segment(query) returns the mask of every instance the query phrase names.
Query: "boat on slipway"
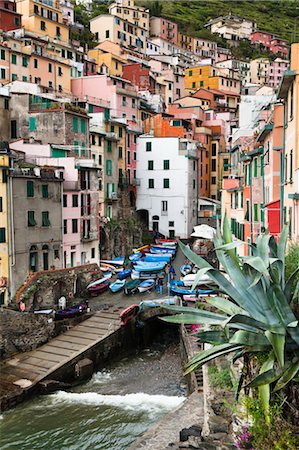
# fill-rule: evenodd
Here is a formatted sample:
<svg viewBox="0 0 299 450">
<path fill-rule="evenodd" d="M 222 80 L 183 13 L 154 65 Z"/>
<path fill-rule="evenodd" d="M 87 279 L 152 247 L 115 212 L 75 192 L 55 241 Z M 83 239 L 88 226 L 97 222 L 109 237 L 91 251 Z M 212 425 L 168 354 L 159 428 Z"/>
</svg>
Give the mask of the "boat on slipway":
<svg viewBox="0 0 299 450">
<path fill-rule="evenodd" d="M 126 282 L 123 278 L 123 280 L 117 279 L 116 281 L 109 286 L 109 289 L 114 293 L 118 292 L 124 288 Z"/>
<path fill-rule="evenodd" d="M 124 287 L 124 293 L 127 295 L 133 294 L 137 292 L 138 292 L 138 287 L 140 284 L 140 280 L 127 280 Z"/>
<path fill-rule="evenodd" d="M 157 262 L 153 262 L 145 261 L 143 262 L 139 262 L 134 265 L 134 271 L 139 272 L 158 272 L 162 271 L 165 267 L 166 266 L 166 262 L 165 261 Z"/>
<path fill-rule="evenodd" d="M 88 290 L 89 294 L 93 296 L 96 296 L 100 294 L 108 289 L 110 284 L 109 280 L 106 279 L 100 283 L 97 284 L 89 287 Z"/>
<path fill-rule="evenodd" d="M 129 277 L 131 275 L 132 269 L 125 269 L 118 273 L 118 277 L 121 281 L 122 280 Z"/>
<path fill-rule="evenodd" d="M 149 279 L 142 281 L 138 287 L 138 291 L 141 293 L 143 293 L 150 290 L 155 286 L 156 282 L 154 279 Z"/>
</svg>

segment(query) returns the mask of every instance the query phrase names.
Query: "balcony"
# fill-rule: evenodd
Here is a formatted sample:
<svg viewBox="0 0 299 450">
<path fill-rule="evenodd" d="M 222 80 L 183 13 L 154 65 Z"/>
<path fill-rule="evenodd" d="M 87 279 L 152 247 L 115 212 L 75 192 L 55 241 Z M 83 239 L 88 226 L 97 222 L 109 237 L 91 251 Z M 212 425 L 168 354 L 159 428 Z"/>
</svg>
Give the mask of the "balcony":
<svg viewBox="0 0 299 450">
<path fill-rule="evenodd" d="M 119 200 L 119 196 L 117 192 L 108 192 L 106 198 L 106 200 L 111 201 L 115 201 Z"/>
<path fill-rule="evenodd" d="M 107 132 L 106 135 L 106 139 L 114 141 L 118 141 L 119 139 L 118 135 L 116 134 L 118 133 L 112 132 Z"/>
<path fill-rule="evenodd" d="M 98 235 L 97 231 L 88 231 L 90 232 L 82 233 L 81 234 L 81 241 L 86 242 L 92 241 L 94 240 L 98 240 Z"/>
<path fill-rule="evenodd" d="M 80 191 L 80 185 L 79 181 L 64 181 L 63 185 L 64 191 Z"/>
</svg>

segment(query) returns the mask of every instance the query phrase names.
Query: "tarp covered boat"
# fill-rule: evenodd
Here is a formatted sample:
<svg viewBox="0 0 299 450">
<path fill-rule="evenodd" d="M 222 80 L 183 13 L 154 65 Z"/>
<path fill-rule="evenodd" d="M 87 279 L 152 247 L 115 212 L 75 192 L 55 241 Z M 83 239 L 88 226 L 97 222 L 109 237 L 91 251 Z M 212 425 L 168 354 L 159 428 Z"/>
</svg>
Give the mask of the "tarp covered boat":
<svg viewBox="0 0 299 450">
<path fill-rule="evenodd" d="M 170 306 L 171 305 L 176 305 L 177 303 L 177 297 L 172 297 L 168 298 L 160 299 L 146 300 L 144 301 L 139 304 L 140 310 L 141 311 L 142 311 L 147 307 L 151 308 L 156 307 L 160 307 L 166 305 Z"/>
<path fill-rule="evenodd" d="M 58 320 L 63 320 L 63 319 L 75 317 L 84 313 L 87 311 L 87 306 L 84 302 L 79 304 L 75 305 L 62 310 L 57 310 L 55 313 L 55 319 Z"/>
</svg>

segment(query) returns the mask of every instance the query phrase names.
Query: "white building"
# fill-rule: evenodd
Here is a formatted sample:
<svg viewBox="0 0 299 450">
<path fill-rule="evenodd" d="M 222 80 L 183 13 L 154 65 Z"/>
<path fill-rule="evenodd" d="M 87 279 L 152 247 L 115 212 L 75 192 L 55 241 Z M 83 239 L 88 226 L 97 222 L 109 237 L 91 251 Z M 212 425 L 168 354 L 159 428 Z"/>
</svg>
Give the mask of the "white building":
<svg viewBox="0 0 299 450">
<path fill-rule="evenodd" d="M 256 22 L 251 20 L 247 20 L 241 17 L 230 14 L 226 16 L 221 16 L 212 20 L 208 22 L 205 26 L 210 29 L 211 33 L 215 33 L 219 35 L 228 40 L 237 41 L 245 39 L 249 39 L 251 34 L 256 28 Z"/>
<path fill-rule="evenodd" d="M 138 138 L 136 174 L 138 180 L 136 209 L 140 216 L 147 220 L 149 228 L 170 237 L 188 238 L 193 231 L 193 227 L 197 224 L 198 174 L 197 148 L 195 142 L 175 137 L 154 137 L 150 135 L 143 135 Z"/>
</svg>

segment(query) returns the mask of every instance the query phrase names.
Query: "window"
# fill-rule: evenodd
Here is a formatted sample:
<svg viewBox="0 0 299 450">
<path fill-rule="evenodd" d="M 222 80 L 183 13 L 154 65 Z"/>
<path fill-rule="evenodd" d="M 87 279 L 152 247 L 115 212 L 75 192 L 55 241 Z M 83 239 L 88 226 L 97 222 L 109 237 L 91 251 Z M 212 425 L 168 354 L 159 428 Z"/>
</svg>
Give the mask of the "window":
<svg viewBox="0 0 299 450">
<path fill-rule="evenodd" d="M 170 166 L 170 164 L 169 160 L 164 160 L 163 162 L 163 166 L 164 170 L 169 170 Z"/>
<path fill-rule="evenodd" d="M 216 185 L 216 177 L 211 177 L 211 183 L 212 185 Z"/>
<path fill-rule="evenodd" d="M 111 176 L 112 174 L 112 161 L 110 160 L 106 160 L 106 175 Z"/>
<path fill-rule="evenodd" d="M 123 96 L 122 99 L 122 106 L 126 106 L 127 102 L 126 101 L 126 96 Z"/>
<path fill-rule="evenodd" d="M 34 197 L 34 182 L 32 181 L 27 181 L 27 197 Z"/>
<path fill-rule="evenodd" d="M 27 82 L 27 76 L 22 76 L 22 81 Z"/>
<path fill-rule="evenodd" d="M 17 55 L 13 54 L 11 56 L 11 63 L 15 65 L 17 64 Z"/>
<path fill-rule="evenodd" d="M 48 192 L 48 185 L 46 184 L 47 185 L 42 185 L 42 196 L 43 198 L 47 198 L 49 197 Z"/>
<path fill-rule="evenodd" d="M 254 221 L 257 222 L 258 220 L 258 204 L 256 203 L 254 203 Z"/>
<path fill-rule="evenodd" d="M 223 162 L 223 169 L 224 171 L 228 171 L 229 167 L 229 161 L 228 159 L 224 159 Z"/>
<path fill-rule="evenodd" d="M 108 39 L 110 35 L 109 30 L 106 30 L 105 33 L 105 38 Z"/>
<path fill-rule="evenodd" d="M 290 90 L 290 117 L 289 117 L 291 121 L 293 118 L 293 112 L 294 96 L 294 92 L 293 83 Z"/>
<path fill-rule="evenodd" d="M 112 151 L 112 143 L 113 142 L 109 141 L 107 143 L 107 152 L 111 153 Z"/>
<path fill-rule="evenodd" d="M 25 56 L 23 56 L 22 59 L 22 66 L 24 67 L 28 67 L 28 58 Z"/>
<path fill-rule="evenodd" d="M 77 133 L 78 131 L 78 119 L 77 117 L 73 117 L 73 131 Z"/>
<path fill-rule="evenodd" d="M 4 198 L 0 197 L 0 212 L 3 212 L 3 199 Z"/>
<path fill-rule="evenodd" d="M 216 143 L 212 143 L 212 156 L 216 156 L 217 147 Z"/>
<path fill-rule="evenodd" d="M 127 164 L 130 164 L 131 163 L 130 158 L 131 153 L 128 151 L 127 152 Z"/>
<path fill-rule="evenodd" d="M 1 227 L 0 230 L 0 243 L 2 243 L 6 242 L 6 229 L 3 227 Z"/>
<path fill-rule="evenodd" d="M 163 201 L 162 200 L 161 205 L 162 212 L 167 212 L 168 210 L 168 203 L 167 201 Z"/>
<path fill-rule="evenodd" d="M 78 196 L 79 195 L 76 194 L 72 195 L 72 207 L 78 207 Z"/>
<path fill-rule="evenodd" d="M 58 76 L 62 76 L 62 74 L 63 76 L 62 69 L 59 65 L 58 68 Z"/>
<path fill-rule="evenodd" d="M 92 248 L 91 251 L 91 258 L 94 259 L 95 257 L 95 248 Z"/>
<path fill-rule="evenodd" d="M 86 123 L 85 119 L 82 119 L 82 117 L 80 122 L 81 124 L 81 133 L 85 133 L 86 131 Z"/>
<path fill-rule="evenodd" d="M 51 225 L 49 218 L 49 213 L 48 211 L 44 211 L 43 213 L 42 211 L 42 226 L 47 227 Z"/>
<path fill-rule="evenodd" d="M 4 68 L 1 68 L 1 79 L 5 79 L 6 77 L 6 72 Z"/>
<path fill-rule="evenodd" d="M 204 81 L 200 81 L 200 87 L 204 87 Z"/>
<path fill-rule="evenodd" d="M 67 196 L 65 193 L 63 196 L 63 207 L 67 207 Z"/>
<path fill-rule="evenodd" d="M 59 38 L 61 36 L 60 27 L 57 26 L 56 29 L 56 36 Z"/>
<path fill-rule="evenodd" d="M 189 70 L 189 76 L 192 76 L 192 70 Z"/>
<path fill-rule="evenodd" d="M 78 219 L 72 219 L 72 233 L 78 233 Z"/>
<path fill-rule="evenodd" d="M 52 73 L 52 63 L 48 63 L 48 72 L 51 73 Z"/>
<path fill-rule="evenodd" d="M 169 188 L 170 187 L 170 183 L 169 179 L 163 179 L 163 187 L 165 188 Z"/>
<path fill-rule="evenodd" d="M 212 158 L 211 165 L 211 170 L 215 172 L 216 170 L 216 159 L 214 158 Z"/>
<path fill-rule="evenodd" d="M 154 179 L 149 179 L 148 182 L 148 188 L 152 189 L 153 187 L 154 189 Z"/>
<path fill-rule="evenodd" d="M 123 158 L 123 149 L 120 145 L 120 147 L 118 147 L 118 158 L 121 159 Z"/>
<path fill-rule="evenodd" d="M 196 187 L 196 182 L 197 181 L 193 180 L 193 189 L 197 188 Z"/>
<path fill-rule="evenodd" d="M 192 82 L 192 88 L 196 88 L 196 82 Z"/>
<path fill-rule="evenodd" d="M 293 178 L 293 150 L 291 150 L 290 153 L 290 165 L 289 178 L 289 182 L 292 183 L 293 181 L 292 176 Z"/>
<path fill-rule="evenodd" d="M 169 230 L 169 238 L 175 238 L 175 230 Z"/>
<path fill-rule="evenodd" d="M 256 158 L 258 157 L 254 158 L 254 175 L 255 179 L 257 177 L 258 167 L 258 158 Z"/>
<path fill-rule="evenodd" d="M 1 49 L 0 56 L 1 60 L 5 60 L 5 50 Z"/>
<path fill-rule="evenodd" d="M 64 234 L 67 234 L 67 220 L 63 220 L 63 230 Z"/>
<path fill-rule="evenodd" d="M 46 31 L 46 25 L 44 21 L 41 21 L 40 25 L 40 29 L 43 31 Z"/>
<path fill-rule="evenodd" d="M 9 99 L 5 98 L 4 101 L 4 108 L 5 110 L 9 110 Z"/>
<path fill-rule="evenodd" d="M 152 142 L 146 142 L 146 151 L 152 151 Z"/>
<path fill-rule="evenodd" d="M 244 194 L 245 193 L 241 192 L 240 199 L 240 208 L 243 208 L 244 204 Z"/>
<path fill-rule="evenodd" d="M 148 163 L 148 170 L 154 170 L 154 161 L 153 160 L 149 160 Z"/>
<path fill-rule="evenodd" d="M 174 227 L 174 221 L 169 221 L 169 227 Z"/>
<path fill-rule="evenodd" d="M 30 117 L 29 120 L 29 131 L 33 131 L 36 130 L 36 117 Z"/>
<path fill-rule="evenodd" d="M 15 120 L 11 120 L 11 139 L 16 139 L 17 137 L 17 121 Z"/>
<path fill-rule="evenodd" d="M 119 128 L 119 137 L 122 138 L 123 134 L 123 130 L 120 126 Z"/>
<path fill-rule="evenodd" d="M 27 223 L 28 227 L 33 227 L 37 225 L 36 221 L 35 220 L 35 212 L 33 211 L 28 211 L 27 214 Z"/>
<path fill-rule="evenodd" d="M 18 80 L 16 79 L 18 78 L 17 74 L 12 74 L 11 79 L 12 77 L 12 81 Z"/>
</svg>

